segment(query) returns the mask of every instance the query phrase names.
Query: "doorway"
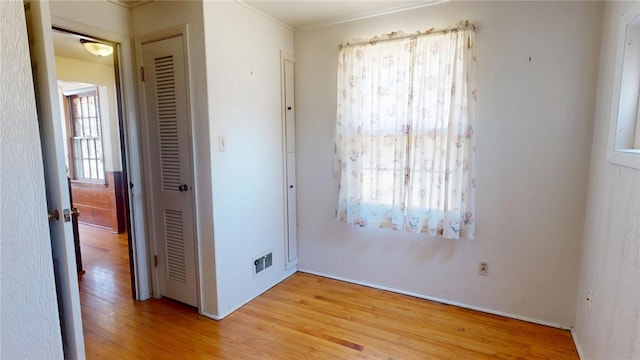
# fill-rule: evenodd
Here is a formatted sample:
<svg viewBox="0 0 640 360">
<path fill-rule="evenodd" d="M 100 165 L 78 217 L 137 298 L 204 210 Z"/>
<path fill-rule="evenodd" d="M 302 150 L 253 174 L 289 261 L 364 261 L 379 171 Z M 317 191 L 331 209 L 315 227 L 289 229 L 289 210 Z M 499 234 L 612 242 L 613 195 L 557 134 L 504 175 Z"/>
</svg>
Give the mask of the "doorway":
<svg viewBox="0 0 640 360">
<path fill-rule="evenodd" d="M 117 89 L 116 88 L 116 72 L 113 53 L 102 55 L 95 55 L 86 50 L 83 45 L 97 40 L 86 37 L 54 29 L 53 34 L 61 125 L 63 136 L 66 165 L 70 180 L 74 204 L 80 211 L 79 222 L 103 228 L 115 233 L 123 233 L 127 230 L 124 177 L 121 148 Z M 94 43 L 111 46 L 111 52 L 115 46 L 100 42 Z"/>
<path fill-rule="evenodd" d="M 53 36 L 54 31 L 59 30 L 72 35 L 113 45 L 113 59 L 116 87 L 118 124 L 120 131 L 116 132 L 120 140 L 122 155 L 123 178 L 125 199 L 127 237 L 125 242 L 126 254 L 130 264 L 127 273 L 129 280 L 125 285 L 129 299 L 145 300 L 150 297 L 149 272 L 144 227 L 144 213 L 142 201 L 141 170 L 137 137 L 136 116 L 136 104 L 132 63 L 132 47 L 127 36 L 112 32 L 86 24 L 52 16 L 48 2 L 26 0 L 24 5 L 35 90 L 41 143 L 42 147 L 53 262 L 64 352 L 67 358 L 83 358 L 84 350 L 83 322 L 81 312 L 77 270 L 74 254 L 70 192 L 68 187 L 67 166 L 64 151 L 65 147 L 62 134 L 60 102 L 58 94 Z M 127 159 L 131 159 L 131 165 L 127 165 Z M 126 119 L 122 111 L 126 109 Z M 133 175 L 129 181 L 128 173 Z M 91 34 L 92 38 L 82 34 Z M 69 30 L 76 29 L 82 33 Z"/>
<path fill-rule="evenodd" d="M 119 257 L 120 263 L 113 263 L 113 270 L 127 268 L 131 286 L 131 296 L 135 298 L 135 278 L 132 271 L 131 250 L 131 239 L 129 235 L 129 225 L 126 162 L 123 139 L 121 97 L 120 93 L 117 43 L 54 27 L 52 32 L 56 67 L 58 96 L 65 162 L 73 208 L 78 209 L 80 226 L 73 229 L 76 240 L 76 256 L 81 259 L 83 246 L 93 246 L 91 237 L 108 238 L 111 234 L 120 235 L 113 238 L 114 246 L 125 246 L 130 258 Z M 98 267 L 104 274 L 104 264 L 79 260 L 80 283 L 85 276 L 96 280 L 94 272 Z"/>
</svg>

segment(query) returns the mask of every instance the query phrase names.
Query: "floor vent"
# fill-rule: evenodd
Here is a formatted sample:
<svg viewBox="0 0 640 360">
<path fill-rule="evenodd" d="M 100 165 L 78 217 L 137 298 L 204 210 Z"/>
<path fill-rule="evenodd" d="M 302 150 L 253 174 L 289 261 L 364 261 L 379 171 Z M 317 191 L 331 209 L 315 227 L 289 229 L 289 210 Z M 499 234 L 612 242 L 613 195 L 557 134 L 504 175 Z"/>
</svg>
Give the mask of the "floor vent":
<svg viewBox="0 0 640 360">
<path fill-rule="evenodd" d="M 253 261 L 254 271 L 254 276 L 258 274 L 272 266 L 273 261 L 272 258 L 272 252 L 269 252 L 257 258 Z"/>
</svg>

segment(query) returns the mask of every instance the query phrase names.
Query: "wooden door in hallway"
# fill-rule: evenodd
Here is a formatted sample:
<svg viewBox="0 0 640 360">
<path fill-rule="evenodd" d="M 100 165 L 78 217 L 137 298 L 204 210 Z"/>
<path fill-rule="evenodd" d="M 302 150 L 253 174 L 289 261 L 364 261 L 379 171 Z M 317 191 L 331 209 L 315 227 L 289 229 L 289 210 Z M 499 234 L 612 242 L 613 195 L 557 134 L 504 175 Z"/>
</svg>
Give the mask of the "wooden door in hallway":
<svg viewBox="0 0 640 360">
<path fill-rule="evenodd" d="M 50 225 L 51 244 L 59 312 L 65 358 L 84 359 L 84 342 L 78 285 L 71 211 L 71 204 L 68 186 L 61 129 L 59 117 L 60 113 L 57 96 L 55 63 L 51 30 L 51 16 L 48 2 L 33 1 L 25 3 L 25 14 L 27 25 L 38 116 L 43 155 L 44 169 Z"/>
<path fill-rule="evenodd" d="M 193 306 L 197 306 L 195 231 L 192 157 L 187 77 L 188 72 L 185 47 L 183 36 L 175 36 L 169 38 L 142 44 L 144 93 L 146 102 L 147 142 L 147 155 L 145 159 L 150 170 L 149 185 L 151 225 L 156 246 L 155 263 L 157 267 L 159 294 Z"/>
</svg>

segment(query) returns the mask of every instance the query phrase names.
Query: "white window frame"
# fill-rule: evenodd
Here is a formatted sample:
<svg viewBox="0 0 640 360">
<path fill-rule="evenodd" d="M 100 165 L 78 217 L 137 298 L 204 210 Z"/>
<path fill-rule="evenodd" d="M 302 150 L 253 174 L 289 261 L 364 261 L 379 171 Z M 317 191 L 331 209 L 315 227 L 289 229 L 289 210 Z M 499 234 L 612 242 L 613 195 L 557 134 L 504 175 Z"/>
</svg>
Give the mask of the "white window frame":
<svg viewBox="0 0 640 360">
<path fill-rule="evenodd" d="M 63 92 L 64 100 L 67 112 L 66 116 L 67 126 L 69 166 L 71 180 L 79 182 L 92 183 L 106 183 L 106 174 L 104 160 L 104 150 L 103 121 L 101 109 L 99 90 L 97 86 L 67 91 Z M 75 117 L 73 114 L 73 106 L 71 102 L 74 96 L 86 96 L 86 94 L 95 94 L 96 107 L 98 136 L 92 136 L 83 138 L 76 135 L 75 122 Z M 83 139 L 89 141 L 98 139 L 100 143 L 100 157 L 98 157 L 98 148 L 95 146 L 96 158 L 84 158 L 82 154 L 78 155 L 76 141 Z M 80 156 L 83 163 L 86 159 L 89 163 L 95 162 L 97 178 L 91 176 L 92 172 L 89 171 L 90 178 L 85 176 L 84 165 L 83 171 L 79 171 L 78 166 L 78 156 Z"/>
<path fill-rule="evenodd" d="M 607 161 L 619 165 L 640 169 L 640 120 L 640 15 L 640 3 L 636 3 L 626 12 L 622 16 L 617 42 L 617 52 L 614 87 L 611 106 L 611 115 L 607 155 Z M 633 53 L 628 49 L 635 49 L 636 62 L 632 60 Z M 634 31 L 636 40 L 632 39 L 632 33 Z"/>
</svg>

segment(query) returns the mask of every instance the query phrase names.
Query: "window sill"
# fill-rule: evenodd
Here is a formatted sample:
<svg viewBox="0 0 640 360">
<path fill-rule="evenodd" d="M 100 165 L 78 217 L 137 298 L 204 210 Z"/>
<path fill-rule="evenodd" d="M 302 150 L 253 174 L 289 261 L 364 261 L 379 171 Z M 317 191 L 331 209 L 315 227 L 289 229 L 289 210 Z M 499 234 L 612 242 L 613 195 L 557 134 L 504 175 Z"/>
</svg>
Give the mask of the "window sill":
<svg viewBox="0 0 640 360">
<path fill-rule="evenodd" d="M 640 149 L 619 149 L 615 150 L 610 150 L 606 160 L 611 163 L 636 169 L 640 170 Z"/>
<path fill-rule="evenodd" d="M 617 152 L 627 153 L 640 155 L 640 149 L 618 149 Z"/>
</svg>

